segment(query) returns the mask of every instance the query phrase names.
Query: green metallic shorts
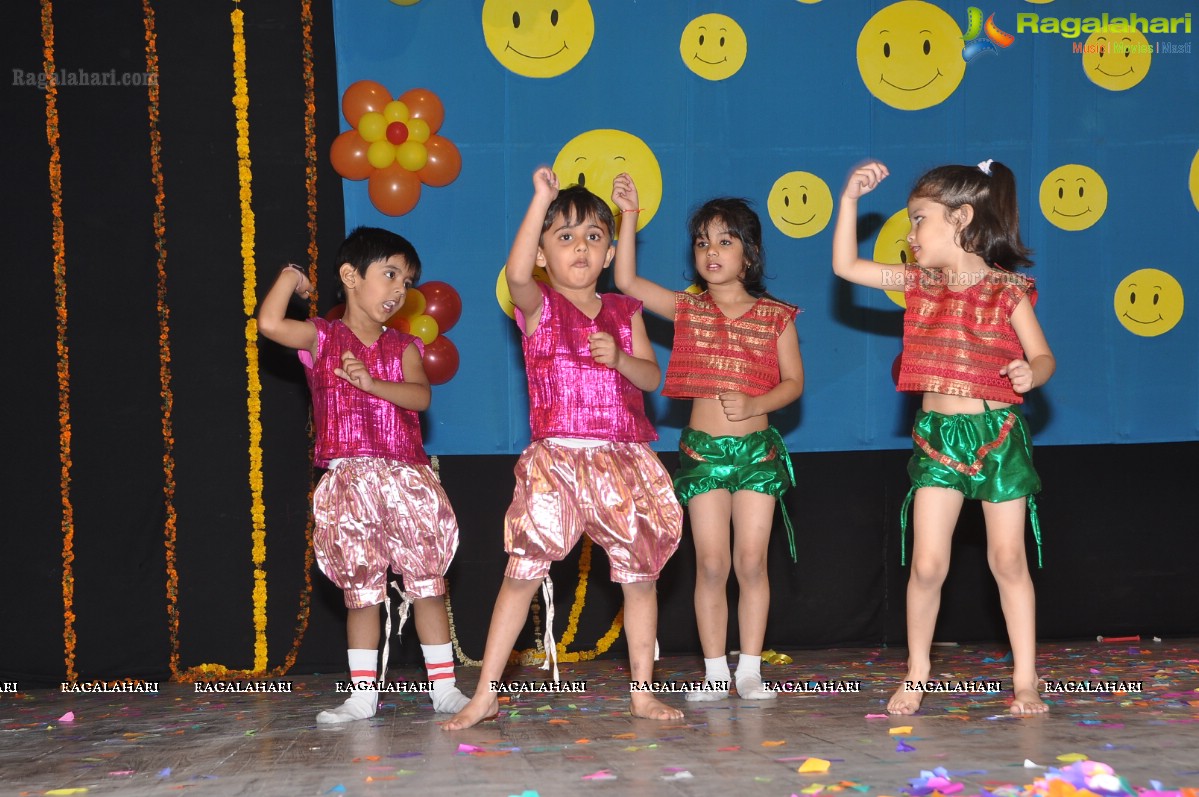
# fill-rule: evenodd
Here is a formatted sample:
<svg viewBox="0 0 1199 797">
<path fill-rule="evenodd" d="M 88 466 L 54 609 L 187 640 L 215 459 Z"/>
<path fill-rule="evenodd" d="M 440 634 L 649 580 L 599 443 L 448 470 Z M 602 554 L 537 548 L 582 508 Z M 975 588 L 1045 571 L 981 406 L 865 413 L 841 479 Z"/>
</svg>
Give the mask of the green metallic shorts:
<svg viewBox="0 0 1199 797">
<path fill-rule="evenodd" d="M 687 426 L 682 431 L 679 444 L 680 464 L 674 476 L 674 488 L 679 501 L 685 507 L 694 496 L 714 490 L 724 489 L 730 492 L 749 490 L 780 497 L 795 484 L 790 456 L 778 431 L 772 427 L 740 437 L 734 436 L 715 437 Z M 789 515 L 784 508 L 783 512 L 792 558 L 796 559 L 794 533 Z"/>
<path fill-rule="evenodd" d="M 1033 466 L 1031 437 L 1021 412 L 1016 405 L 973 414 L 948 415 L 920 410 L 917 414 L 913 428 L 913 454 L 908 464 L 911 488 L 901 510 L 901 557 L 905 543 L 909 507 L 916 490 L 923 487 L 939 487 L 957 490 L 967 498 L 993 502 L 1003 502 L 1027 496 L 1030 517 L 1038 549 L 1038 567 L 1041 566 L 1041 539 L 1034 494 L 1041 490 L 1041 481 Z"/>
</svg>

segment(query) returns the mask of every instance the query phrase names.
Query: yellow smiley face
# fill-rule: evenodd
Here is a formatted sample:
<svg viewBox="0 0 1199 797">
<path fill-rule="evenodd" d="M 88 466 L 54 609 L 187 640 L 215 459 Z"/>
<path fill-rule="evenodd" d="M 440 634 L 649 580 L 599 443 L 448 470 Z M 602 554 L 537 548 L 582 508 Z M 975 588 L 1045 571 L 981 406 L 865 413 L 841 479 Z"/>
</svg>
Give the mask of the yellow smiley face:
<svg viewBox="0 0 1199 797">
<path fill-rule="evenodd" d="M 638 229 L 645 228 L 660 206 L 663 190 L 660 166 L 652 151 L 641 139 L 627 132 L 611 129 L 595 129 L 580 134 L 563 146 L 553 163 L 553 169 L 563 187 L 575 184 L 584 186 L 608 203 L 619 222 L 620 214 L 611 201 L 613 181 L 618 174 L 627 173 L 633 178 L 642 210 L 638 219 Z"/>
<path fill-rule="evenodd" d="M 746 35 L 738 23 L 728 16 L 713 13 L 703 15 L 692 20 L 684 28 L 680 41 L 680 55 L 687 68 L 704 79 L 715 81 L 726 79 L 738 71 L 746 60 L 748 45 Z"/>
<path fill-rule="evenodd" d="M 864 26 L 857 41 L 857 62 L 863 82 L 872 95 L 890 106 L 903 110 L 919 110 L 939 104 L 949 97 L 961 83 L 966 65 L 962 57 L 962 31 L 952 17 L 940 8 L 922 0 L 902 0 L 878 11 Z"/>
<path fill-rule="evenodd" d="M 1041 210 L 1049 222 L 1063 230 L 1076 231 L 1087 229 L 1098 221 L 1104 214 L 1108 200 L 1108 191 L 1102 177 L 1091 168 L 1077 164 L 1065 164 L 1048 173 L 1040 186 L 1039 199 Z"/>
<path fill-rule="evenodd" d="M 1151 337 L 1163 334 L 1173 328 L 1181 319 L 1184 309 L 1184 297 L 1181 285 L 1173 276 L 1163 271 L 1149 268 L 1136 271 L 1128 275 L 1118 284 L 1114 298 L 1114 309 L 1118 320 L 1127 330 L 1138 336 Z"/>
<path fill-rule="evenodd" d="M 497 302 L 505 314 L 510 318 L 515 319 L 514 311 L 515 307 L 506 280 L 506 264 L 498 273 L 495 290 Z M 543 267 L 535 266 L 532 275 L 534 280 L 549 285 L 549 275 Z"/>
<path fill-rule="evenodd" d="M 903 208 L 888 218 L 879 231 L 871 259 L 879 263 L 899 266 L 892 272 L 890 282 L 897 288 L 885 290 L 886 295 L 899 307 L 906 308 L 903 286 L 904 269 L 907 264 L 914 263 L 915 259 L 907 240 L 911 227 L 907 209 Z"/>
<path fill-rule="evenodd" d="M 1082 62 L 1084 73 L 1094 84 L 1111 91 L 1121 91 L 1129 89 L 1141 82 L 1148 73 L 1152 59 L 1152 48 L 1143 33 L 1134 28 L 1126 32 L 1096 32 L 1089 36 L 1083 49 Z"/>
<path fill-rule="evenodd" d="M 1188 184 L 1190 194 L 1194 205 L 1199 211 L 1199 151 L 1197 151 L 1190 168 Z"/>
<path fill-rule="evenodd" d="M 806 238 L 823 230 L 831 219 L 833 202 L 830 190 L 822 179 L 809 172 L 795 171 L 784 174 L 774 183 L 767 200 L 768 213 L 775 226 L 786 235 L 793 238 Z"/>
<path fill-rule="evenodd" d="M 482 12 L 482 27 L 487 47 L 502 66 L 519 75 L 536 78 L 548 78 L 563 74 L 577 65 L 588 52 L 594 38 L 595 24 L 589 0 L 484 0 Z"/>
</svg>

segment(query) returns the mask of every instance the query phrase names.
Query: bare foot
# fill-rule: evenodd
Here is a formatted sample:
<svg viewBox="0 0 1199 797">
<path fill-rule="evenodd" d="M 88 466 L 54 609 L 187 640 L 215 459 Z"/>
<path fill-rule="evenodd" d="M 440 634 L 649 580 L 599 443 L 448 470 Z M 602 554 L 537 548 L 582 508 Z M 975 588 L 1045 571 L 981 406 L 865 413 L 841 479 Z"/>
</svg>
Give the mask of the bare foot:
<svg viewBox="0 0 1199 797">
<path fill-rule="evenodd" d="M 642 693 L 632 695 L 630 713 L 637 717 L 656 720 L 678 720 L 684 716 L 681 710 L 668 706 L 650 694 Z"/>
<path fill-rule="evenodd" d="M 479 690 L 466 706 L 453 717 L 441 725 L 442 731 L 449 731 L 469 728 L 484 720 L 492 718 L 498 715 L 499 705 L 495 694 L 489 691 Z"/>
<path fill-rule="evenodd" d="M 1031 686 L 1014 686 L 1013 701 L 1009 708 L 1011 714 L 1040 714 L 1047 713 L 1049 709 L 1048 705 L 1042 701 L 1036 686 L 1040 680 L 1035 680 Z"/>
<path fill-rule="evenodd" d="M 918 689 L 909 689 L 909 684 L 915 685 L 924 682 L 928 679 L 914 678 L 910 673 L 892 696 L 887 705 L 887 712 L 891 714 L 910 715 L 918 711 L 921 705 L 924 693 Z"/>
</svg>

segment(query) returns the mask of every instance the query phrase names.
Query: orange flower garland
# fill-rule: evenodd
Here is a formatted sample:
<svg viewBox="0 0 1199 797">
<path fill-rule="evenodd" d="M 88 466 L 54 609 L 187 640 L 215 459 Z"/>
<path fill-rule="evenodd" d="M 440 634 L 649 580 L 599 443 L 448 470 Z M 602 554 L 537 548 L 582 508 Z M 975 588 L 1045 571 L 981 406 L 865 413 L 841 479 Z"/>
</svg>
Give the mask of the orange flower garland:
<svg viewBox="0 0 1199 797">
<path fill-rule="evenodd" d="M 173 403 L 170 336 L 170 311 L 167 299 L 165 208 L 165 191 L 161 157 L 161 133 L 159 129 L 159 111 L 158 62 L 154 11 L 149 0 L 143 0 L 146 52 L 146 71 L 152 78 L 148 83 L 148 108 L 152 181 L 155 187 L 155 209 L 153 219 L 157 257 L 156 305 L 159 325 L 160 393 L 162 408 L 164 499 L 165 508 L 164 539 L 166 558 L 166 592 L 170 650 L 169 670 L 173 678 L 179 674 L 179 651 L 178 574 L 176 568 L 176 512 L 173 501 L 175 490 L 173 446 Z"/>
<path fill-rule="evenodd" d="M 50 155 L 48 171 L 51 200 L 54 261 L 53 266 L 56 299 L 57 373 L 59 397 L 60 490 L 62 509 L 61 527 L 63 535 L 62 558 L 63 562 L 62 589 L 64 612 L 64 649 L 65 671 L 68 681 L 73 682 L 79 677 L 75 669 L 76 638 L 73 605 L 74 592 L 73 509 L 70 492 L 71 480 L 71 434 L 69 349 L 67 341 L 67 291 L 65 241 L 62 213 L 62 178 L 57 109 L 57 86 L 52 78 L 46 84 L 46 131 Z M 43 41 L 44 73 L 51 76 L 56 73 L 54 46 L 53 8 L 51 0 L 41 0 L 41 29 Z"/>
<path fill-rule="evenodd" d="M 252 614 L 255 632 L 253 673 L 265 673 L 267 668 L 266 611 L 267 590 L 264 564 L 266 556 L 265 510 L 263 500 L 261 401 L 261 389 L 257 352 L 257 330 L 254 315 L 256 304 L 255 239 L 255 219 L 251 204 L 252 194 L 252 176 L 250 156 L 248 111 L 249 105 L 244 27 L 244 16 L 239 7 L 231 13 L 233 41 L 235 91 L 233 101 L 236 116 L 239 192 L 241 211 L 241 251 L 243 263 L 243 305 L 246 316 L 247 402 L 249 433 L 249 482 L 251 494 L 252 550 L 254 584 L 252 594 L 253 609 Z"/>
</svg>

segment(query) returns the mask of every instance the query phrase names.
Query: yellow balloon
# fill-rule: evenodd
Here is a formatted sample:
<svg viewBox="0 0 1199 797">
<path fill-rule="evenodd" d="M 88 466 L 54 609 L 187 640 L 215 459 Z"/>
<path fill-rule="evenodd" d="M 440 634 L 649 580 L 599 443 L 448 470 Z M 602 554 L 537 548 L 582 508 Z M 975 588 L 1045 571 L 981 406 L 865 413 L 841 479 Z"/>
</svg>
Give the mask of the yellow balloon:
<svg viewBox="0 0 1199 797">
<path fill-rule="evenodd" d="M 431 134 L 430 127 L 425 119 L 415 118 L 407 122 L 409 134 L 409 140 L 418 143 L 423 143 L 427 141 Z"/>
<path fill-rule="evenodd" d="M 424 313 L 413 316 L 409 322 L 410 335 L 411 334 L 419 338 L 427 345 L 431 343 L 439 334 L 439 327 L 436 319 Z"/>
<path fill-rule="evenodd" d="M 371 143 L 367 153 L 367 159 L 371 166 L 377 169 L 383 169 L 395 162 L 396 158 L 396 147 L 384 138 Z"/>
<path fill-rule="evenodd" d="M 404 102 L 397 100 L 393 100 L 384 107 L 382 114 L 387 122 L 407 122 L 410 116 L 409 110 L 407 106 Z"/>
<path fill-rule="evenodd" d="M 426 165 L 428 158 L 427 150 L 424 144 L 409 139 L 396 148 L 396 161 L 408 171 L 417 171 Z"/>
<path fill-rule="evenodd" d="M 424 313 L 426 306 L 426 300 L 422 292 L 417 288 L 410 288 L 407 293 L 403 304 L 398 311 L 398 314 L 403 317 L 410 318 Z"/>
<path fill-rule="evenodd" d="M 372 111 L 363 114 L 358 123 L 358 132 L 367 142 L 374 142 L 385 138 L 386 130 L 388 122 L 382 113 Z"/>
</svg>

